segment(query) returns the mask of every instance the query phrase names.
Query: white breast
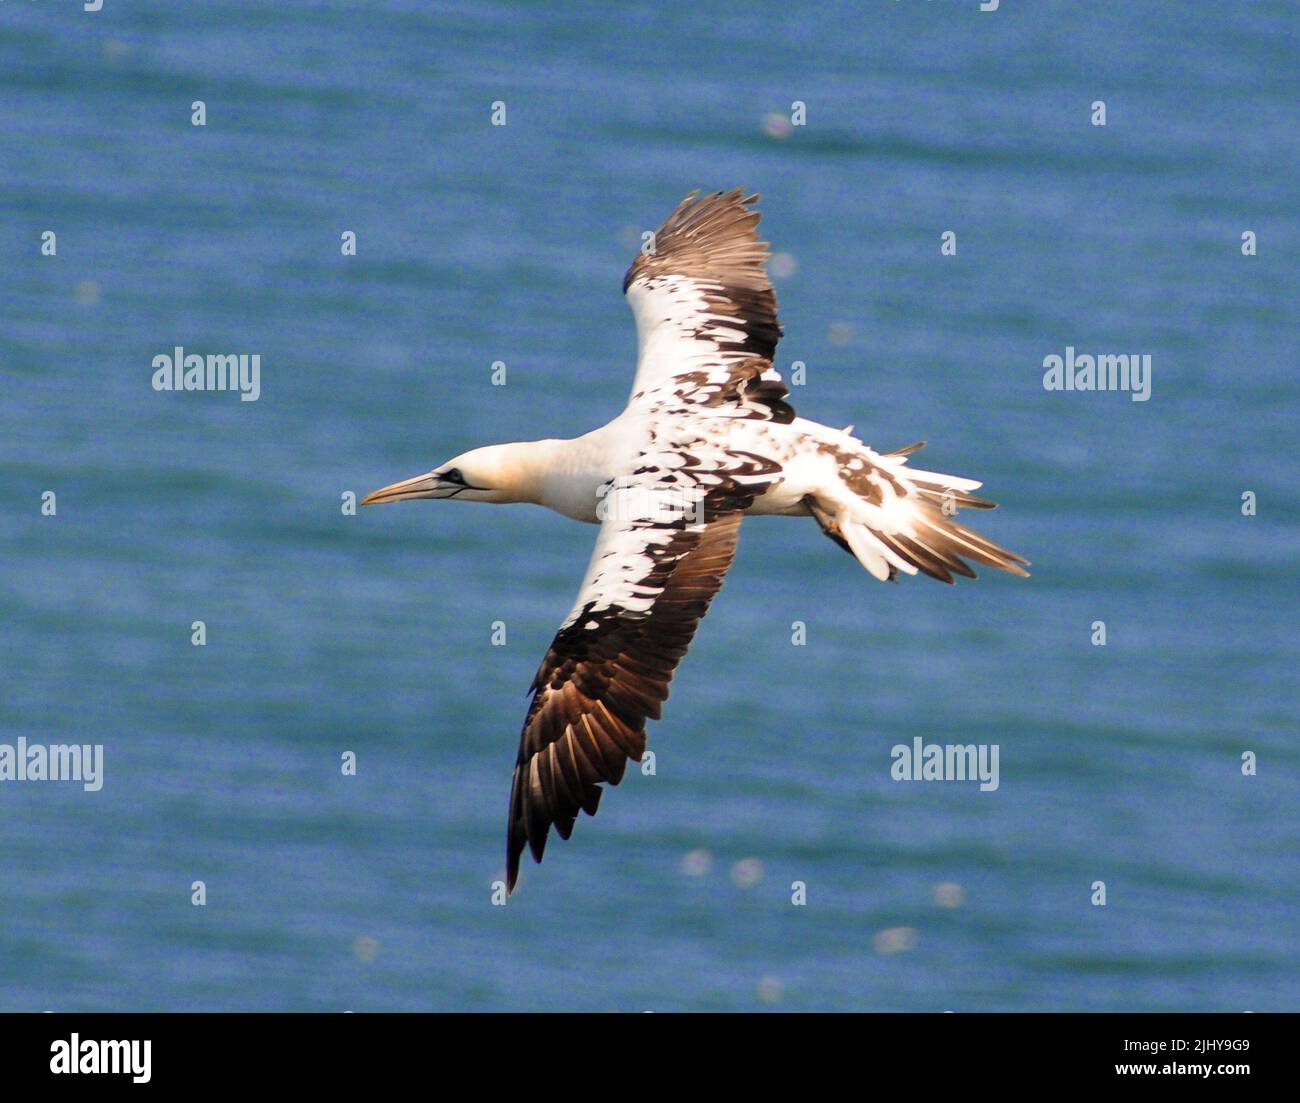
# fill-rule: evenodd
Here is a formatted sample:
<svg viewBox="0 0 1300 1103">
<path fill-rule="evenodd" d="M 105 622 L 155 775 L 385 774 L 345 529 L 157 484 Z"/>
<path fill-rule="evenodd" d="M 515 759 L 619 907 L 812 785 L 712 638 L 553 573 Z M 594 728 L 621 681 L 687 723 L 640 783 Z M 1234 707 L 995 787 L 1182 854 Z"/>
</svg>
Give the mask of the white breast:
<svg viewBox="0 0 1300 1103">
<path fill-rule="evenodd" d="M 644 449 L 647 429 L 641 419 L 626 412 L 604 426 L 580 437 L 562 442 L 563 447 L 548 468 L 544 480 L 540 504 L 573 519 L 589 523 L 599 523 L 597 512 L 601 487 L 617 474 L 628 471 L 636 455 Z"/>
</svg>

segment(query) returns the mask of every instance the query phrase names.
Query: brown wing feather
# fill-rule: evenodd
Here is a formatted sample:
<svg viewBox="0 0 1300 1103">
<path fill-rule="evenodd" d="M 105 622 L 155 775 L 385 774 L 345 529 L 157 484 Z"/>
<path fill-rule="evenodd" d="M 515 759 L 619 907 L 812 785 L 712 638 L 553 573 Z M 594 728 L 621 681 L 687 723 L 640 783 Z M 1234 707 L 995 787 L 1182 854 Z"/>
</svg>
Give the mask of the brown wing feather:
<svg viewBox="0 0 1300 1103">
<path fill-rule="evenodd" d="M 687 195 L 654 235 L 653 252 L 641 252 L 627 271 L 623 286 L 624 293 L 635 281 L 674 277 L 693 279 L 711 285 L 706 298 L 711 315 L 730 320 L 730 325 L 745 333 L 740 342 L 719 342 L 727 350 L 771 359 L 782 333 L 778 320 L 776 297 L 765 268 L 770 246 L 758 238 L 757 229 L 761 214 L 749 208 L 761 198 L 757 194 L 746 196 L 740 188 L 699 197 L 698 191 Z"/>
<path fill-rule="evenodd" d="M 594 816 L 600 799 L 602 782 L 618 785 L 629 759 L 639 762 L 646 748 L 645 720 L 658 717 L 674 673 L 734 557 L 742 513 L 733 511 L 716 517 L 701 532 L 684 529 L 666 546 L 660 562 L 637 588 L 659 590 L 650 611 L 636 615 L 616 606 L 579 617 L 556 636 L 533 682 L 534 695 L 523 729 L 511 790 L 507 853 L 507 887 L 512 892 L 517 880 L 520 857 L 526 845 L 540 863 L 551 824 L 567 840 L 580 810 Z"/>
<path fill-rule="evenodd" d="M 797 413 L 788 401 L 789 391 L 769 360 L 761 357 L 749 357 L 736 363 L 688 372 L 676 376 L 656 390 L 643 395 L 669 409 L 675 406 L 687 406 L 718 415 L 768 420 L 787 425 L 795 419 Z"/>
</svg>

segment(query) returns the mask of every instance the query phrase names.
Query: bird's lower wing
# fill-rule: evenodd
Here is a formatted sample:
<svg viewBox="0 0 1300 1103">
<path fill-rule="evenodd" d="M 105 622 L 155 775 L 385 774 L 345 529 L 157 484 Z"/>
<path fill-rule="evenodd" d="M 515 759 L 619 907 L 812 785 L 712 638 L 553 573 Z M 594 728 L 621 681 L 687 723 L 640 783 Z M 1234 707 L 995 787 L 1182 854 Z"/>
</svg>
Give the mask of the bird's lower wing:
<svg viewBox="0 0 1300 1103">
<path fill-rule="evenodd" d="M 736 468 L 736 459 L 701 450 L 686 456 L 676 452 L 644 457 L 636 473 L 611 485 L 601 501 L 604 518 L 588 571 L 574 606 L 551 645 L 532 684 L 533 696 L 523 728 L 510 799 L 507 853 L 507 886 L 512 891 L 525 845 L 540 863 L 551 825 L 567 840 L 580 810 L 595 814 L 604 782 L 619 784 L 629 759 L 640 761 L 646 746 L 645 720 L 658 717 L 672 676 L 734 557 L 742 511 L 750 504 L 763 476 Z"/>
</svg>

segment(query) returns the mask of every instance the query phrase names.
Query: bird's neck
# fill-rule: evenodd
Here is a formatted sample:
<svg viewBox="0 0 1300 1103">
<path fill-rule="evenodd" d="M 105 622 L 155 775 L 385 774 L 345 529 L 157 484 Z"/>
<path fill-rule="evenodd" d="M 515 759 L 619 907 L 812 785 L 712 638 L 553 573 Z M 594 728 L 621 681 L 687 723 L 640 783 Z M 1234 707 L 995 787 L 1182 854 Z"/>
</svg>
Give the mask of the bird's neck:
<svg viewBox="0 0 1300 1103">
<path fill-rule="evenodd" d="M 610 439 L 607 430 L 598 430 L 575 439 L 552 439 L 504 445 L 502 472 L 497 482 L 504 496 L 497 500 L 537 504 L 575 519 L 590 522 L 597 522 L 598 488 L 617 467 L 616 458 L 609 454 Z"/>
<path fill-rule="evenodd" d="M 535 441 L 517 442 L 497 446 L 500 464 L 496 477 L 496 487 L 503 502 L 541 504 L 546 496 L 548 483 L 553 479 L 557 468 L 563 464 L 564 446 L 572 442 L 561 440 L 548 439 Z"/>
</svg>

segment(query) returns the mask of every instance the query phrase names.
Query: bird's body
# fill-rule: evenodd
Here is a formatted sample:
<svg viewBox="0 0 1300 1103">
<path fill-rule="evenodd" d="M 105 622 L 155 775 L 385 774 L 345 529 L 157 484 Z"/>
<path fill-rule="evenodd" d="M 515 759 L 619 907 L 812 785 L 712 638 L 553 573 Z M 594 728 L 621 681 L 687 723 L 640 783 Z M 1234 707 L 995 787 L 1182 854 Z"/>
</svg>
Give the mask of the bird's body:
<svg viewBox="0 0 1300 1103">
<path fill-rule="evenodd" d="M 642 758 L 646 718 L 657 718 L 670 680 L 734 555 L 740 520 L 747 515 L 813 516 L 826 534 L 881 580 L 921 572 L 951 584 L 954 574 L 975 577 L 965 559 L 1023 575 L 1023 560 L 952 520 L 959 508 L 990 508 L 993 504 L 971 494 L 979 482 L 907 467 L 907 458 L 920 444 L 882 455 L 851 434 L 795 415 L 772 359 L 780 334 L 775 298 L 764 268 L 767 248 L 754 231 L 759 217 L 739 190 L 683 200 L 628 272 L 624 287 L 636 317 L 640 356 L 626 410 L 605 425 L 578 438 L 495 445 L 467 452 L 432 472 L 376 491 L 366 503 L 424 498 L 533 503 L 601 527 L 579 595 L 535 677 L 512 785 L 507 850 L 507 884 L 513 889 L 525 845 L 539 862 L 552 824 L 567 839 L 580 810 L 594 815 L 604 783 L 618 784 L 628 761 Z"/>
<path fill-rule="evenodd" d="M 864 468 L 882 464 L 882 457 L 849 433 L 800 417 L 788 424 L 746 421 L 716 428 L 701 427 L 703 438 L 716 448 L 728 448 L 761 454 L 777 460 L 782 468 L 743 512 L 747 516 L 764 515 L 809 516 L 807 497 L 837 498 L 851 493 L 844 481 L 843 463 L 861 459 Z M 597 524 L 601 522 L 602 488 L 626 473 L 652 446 L 655 421 L 634 410 L 628 410 L 599 428 L 576 438 L 523 442 L 518 463 L 534 478 L 516 501 L 540 505 L 575 520 Z M 827 446 L 838 449 L 848 461 L 838 461 Z"/>
</svg>

